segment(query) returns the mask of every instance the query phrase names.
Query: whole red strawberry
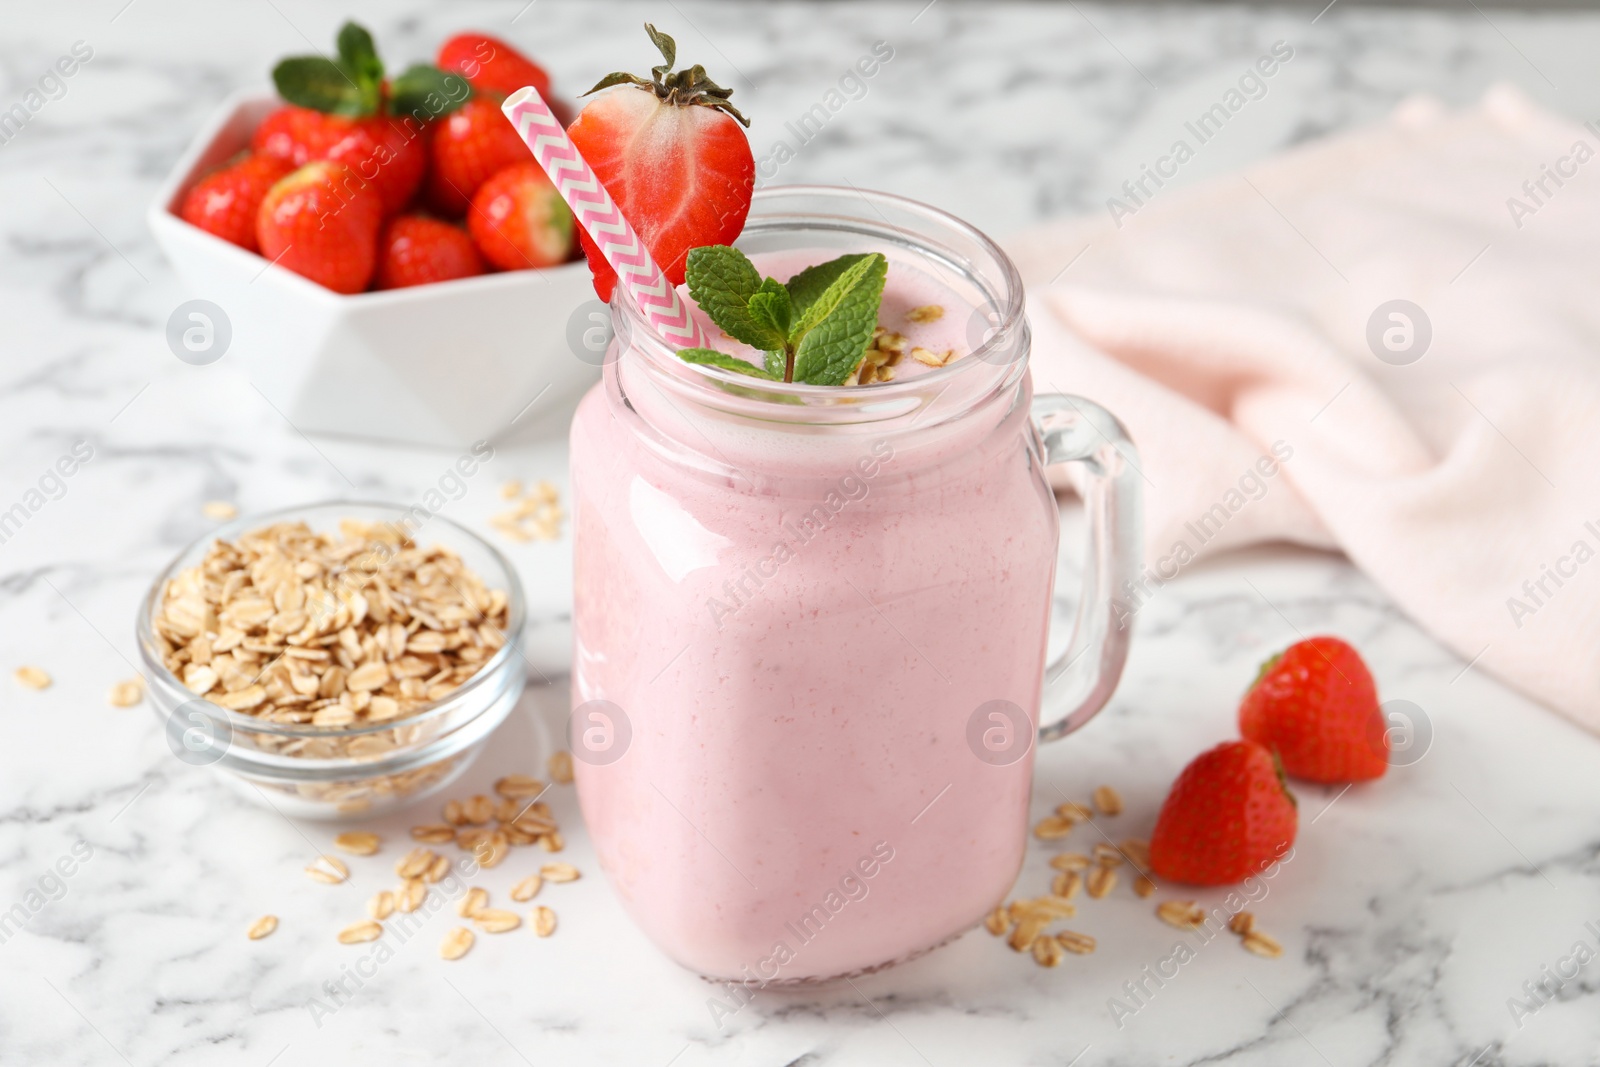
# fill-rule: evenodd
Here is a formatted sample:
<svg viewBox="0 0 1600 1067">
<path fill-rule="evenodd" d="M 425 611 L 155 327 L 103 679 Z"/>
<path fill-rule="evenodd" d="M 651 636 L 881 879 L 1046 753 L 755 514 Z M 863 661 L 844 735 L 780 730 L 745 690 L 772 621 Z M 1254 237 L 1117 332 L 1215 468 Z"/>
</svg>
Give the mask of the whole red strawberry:
<svg viewBox="0 0 1600 1067">
<path fill-rule="evenodd" d="M 468 216 L 468 228 L 487 261 L 502 269 L 513 270 L 548 266 L 567 261 L 574 249 L 575 226 L 572 213 L 539 164 L 531 160 L 506 166 L 482 185 L 473 200 Z"/>
<path fill-rule="evenodd" d="M 425 65 L 415 65 L 391 81 L 385 79 L 383 65 L 366 30 L 347 22 L 338 34 L 338 61 L 316 55 L 286 58 L 276 65 L 272 75 L 280 94 L 292 104 L 268 115 L 252 134 L 253 150 L 284 159 L 297 166 L 323 158 L 344 163 L 376 188 L 386 213 L 397 213 L 412 199 L 427 169 L 427 131 L 432 121 L 464 101 L 467 89 L 456 78 L 454 93 L 443 72 Z"/>
<path fill-rule="evenodd" d="M 377 237 L 382 218 L 382 205 L 375 191 L 344 164 L 330 161 L 315 161 L 290 173 L 271 187 L 259 206 L 257 227 L 261 255 L 336 292 L 348 294 L 364 290 L 372 276 L 376 258 Z"/>
<path fill-rule="evenodd" d="M 451 37 L 439 48 L 435 63 L 442 71 L 463 75 L 476 92 L 503 99 L 524 86 L 533 85 L 542 97 L 549 96 L 550 78 L 544 70 L 504 41 L 484 34 L 467 32 Z"/>
<path fill-rule="evenodd" d="M 348 120 L 309 108 L 287 105 L 270 112 L 256 128 L 251 137 L 251 149 L 258 154 L 276 157 L 296 167 L 316 159 L 325 158 L 327 149 L 340 138 Z"/>
<path fill-rule="evenodd" d="M 1173 881 L 1199 885 L 1229 885 L 1259 873 L 1284 856 L 1293 845 L 1297 827 L 1297 806 L 1270 751 L 1247 740 L 1227 742 L 1199 755 L 1182 771 L 1162 806 L 1150 844 L 1150 865 L 1155 874 Z"/>
<path fill-rule="evenodd" d="M 258 250 L 256 221 L 259 206 L 270 187 L 292 169 L 290 164 L 274 157 L 251 154 L 210 174 L 189 190 L 179 210 L 180 216 L 192 224 L 223 239 L 252 251 Z"/>
<path fill-rule="evenodd" d="M 619 72 L 602 79 L 590 93 L 618 86 L 587 104 L 567 132 L 668 278 L 676 285 L 684 281 L 686 255 L 693 247 L 732 243 L 742 231 L 753 193 L 755 168 L 749 144 L 739 124 L 749 124 L 728 101 L 732 93 L 708 80 L 700 66 L 672 74 L 676 44 L 648 23 L 645 28 L 665 59 L 649 80 Z M 616 275 L 585 231 L 578 235 L 594 276 L 596 293 L 609 301 Z"/>
<path fill-rule="evenodd" d="M 473 98 L 438 125 L 432 143 L 433 167 L 429 175 L 428 196 L 430 205 L 440 213 L 453 217 L 462 215 L 483 183 L 506 166 L 531 159 L 531 153 L 495 102 L 487 98 Z"/>
<path fill-rule="evenodd" d="M 470 236 L 458 226 L 423 216 L 396 217 L 387 225 L 379 239 L 375 288 L 392 289 L 479 275 L 485 271 L 484 262 Z"/>
<path fill-rule="evenodd" d="M 1366 780 L 1382 776 L 1388 768 L 1389 740 L 1372 675 L 1355 649 L 1337 637 L 1318 636 L 1297 643 L 1266 662 L 1239 709 L 1241 735 L 1277 752 L 1289 776 L 1326 783 Z"/>
</svg>

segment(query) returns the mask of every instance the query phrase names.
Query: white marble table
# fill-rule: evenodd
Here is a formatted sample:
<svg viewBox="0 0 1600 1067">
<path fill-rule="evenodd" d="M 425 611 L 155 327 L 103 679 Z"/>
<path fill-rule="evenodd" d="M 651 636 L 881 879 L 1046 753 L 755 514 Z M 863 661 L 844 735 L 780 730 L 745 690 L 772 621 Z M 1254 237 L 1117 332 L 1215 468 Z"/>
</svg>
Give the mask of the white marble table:
<svg viewBox="0 0 1600 1067">
<path fill-rule="evenodd" d="M 1125 889 L 1083 911 L 1100 951 L 1044 972 L 977 932 L 902 968 L 823 994 L 766 994 L 720 1029 L 706 1008 L 712 989 L 663 960 L 627 921 L 599 874 L 570 791 L 554 795 L 584 881 L 562 889 L 560 933 L 547 941 L 485 939 L 465 962 L 445 968 L 434 953 L 448 916 L 334 1001 L 325 984 L 345 980 L 352 955 L 331 937 L 387 879 L 366 863 L 351 887 L 317 887 L 299 869 L 333 832 L 250 806 L 168 753 L 150 710 L 108 707 L 106 688 L 130 674 L 134 606 L 158 567 L 208 525 L 199 505 L 218 498 L 252 511 L 347 493 L 409 500 L 439 476 L 446 454 L 300 436 L 228 361 L 200 369 L 174 360 L 161 335 L 169 312 L 188 296 L 155 249 L 140 214 L 196 126 L 228 89 L 259 81 L 274 57 L 331 41 L 338 5 L 104 0 L 60 5 L 8 4 L 0 59 L 7 107 L 77 40 L 94 56 L 0 153 L 0 503 L 9 506 L 76 440 L 92 442 L 95 456 L 0 549 L 0 642 L 5 668 L 38 663 L 57 680 L 42 694 L 0 682 L 0 912 L 23 903 L 29 921 L 0 944 L 0 1062 L 31 1065 L 520 1063 L 841 1065 L 846 1064 L 1575 1064 L 1600 1062 L 1600 964 L 1589 963 L 1533 1014 L 1509 1010 L 1581 943 L 1600 951 L 1599 743 L 1444 652 L 1341 558 L 1267 549 L 1196 567 L 1145 608 L 1125 684 L 1100 722 L 1040 755 L 1036 811 L 1110 781 L 1128 798 L 1113 835 L 1146 834 L 1167 784 L 1186 758 L 1232 731 L 1233 705 L 1259 659 L 1304 632 L 1336 630 L 1366 649 L 1385 694 L 1422 707 L 1433 737 L 1424 758 L 1349 793 L 1303 787 L 1300 848 L 1255 911 L 1287 950 L 1274 962 L 1216 941 L 1140 1006 L 1123 991 L 1178 938 Z M 678 34 L 684 52 L 726 76 L 751 114 L 758 156 L 876 40 L 892 42 L 894 58 L 776 180 L 853 181 L 927 199 L 1001 234 L 1053 213 L 1095 210 L 1184 115 L 1280 37 L 1298 52 L 1261 107 L 1182 173 L 1188 182 L 1323 132 L 1374 118 L 1416 89 L 1463 104 L 1503 76 L 1571 116 L 1600 116 L 1600 19 L 1591 14 L 1419 13 L 1314 4 L 1276 10 L 990 3 L 712 4 L 351 4 L 396 60 L 418 56 L 447 30 L 472 24 L 528 45 L 569 89 L 608 69 L 647 17 Z M 528 654 L 556 683 L 530 695 L 466 785 L 475 789 L 541 756 L 563 707 L 570 601 L 569 542 L 512 549 L 535 610 Z M 507 444 L 445 514 L 482 527 L 505 477 L 565 479 L 564 444 L 551 440 Z M 49 895 L 27 895 L 73 846 L 90 855 Z M 284 919 L 273 938 L 250 944 L 244 927 L 267 910 Z M 1044 885 L 1044 854 L 1035 850 L 1022 884 Z M 511 884 L 511 864 L 484 880 L 499 895 Z M 397 840 L 410 820 L 397 816 L 376 827 Z M 1140 1009 L 1116 1025 L 1110 997 Z"/>
</svg>

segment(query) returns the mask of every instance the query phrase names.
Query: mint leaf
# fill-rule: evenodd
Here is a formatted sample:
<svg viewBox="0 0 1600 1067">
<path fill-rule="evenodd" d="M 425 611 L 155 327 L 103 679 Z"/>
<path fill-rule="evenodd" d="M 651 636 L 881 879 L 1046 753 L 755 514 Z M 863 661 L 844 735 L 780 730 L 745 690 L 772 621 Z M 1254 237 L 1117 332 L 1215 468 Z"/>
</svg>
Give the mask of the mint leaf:
<svg viewBox="0 0 1600 1067">
<path fill-rule="evenodd" d="M 302 56 L 283 59 L 273 68 L 273 79 L 280 96 L 290 103 L 317 111 L 349 117 L 360 117 L 374 113 L 376 98 L 370 98 L 341 65 L 320 56 Z"/>
<path fill-rule="evenodd" d="M 796 342 L 793 380 L 813 385 L 841 385 L 859 365 L 875 329 L 887 272 L 887 262 L 883 254 L 871 253 L 850 265 L 811 304 L 794 329 L 791 344 Z"/>
<path fill-rule="evenodd" d="M 853 263 L 847 265 L 822 292 L 813 298 L 792 328 L 787 342 L 792 346 L 799 346 L 809 331 L 833 313 L 840 303 L 854 288 L 873 266 L 875 260 L 879 265 L 878 273 L 881 277 L 886 270 L 886 262 L 880 254 L 873 253 L 860 257 Z"/>
<path fill-rule="evenodd" d="M 701 348 L 680 349 L 676 354 L 686 362 L 713 366 L 759 378 L 770 379 L 777 377 L 764 369 L 753 365 L 740 358 L 713 349 Z"/>
<path fill-rule="evenodd" d="M 755 293 L 750 296 L 748 304 L 750 317 L 758 325 L 771 330 L 780 338 L 787 338 L 791 323 L 791 300 L 788 292 L 782 284 L 771 278 L 765 278 Z"/>
<path fill-rule="evenodd" d="M 336 39 L 340 64 L 363 89 L 368 84 L 381 84 L 384 69 L 376 51 L 373 39 L 367 30 L 352 21 L 347 21 L 341 28 Z"/>
<path fill-rule="evenodd" d="M 786 285 L 793 307 L 795 317 L 803 316 L 812 303 L 847 269 L 866 257 L 866 253 L 844 255 L 830 261 L 807 268 L 790 278 Z"/>
<path fill-rule="evenodd" d="M 716 325 L 731 337 L 761 350 L 783 349 L 786 339 L 784 334 L 754 319 L 749 310 L 749 299 L 762 289 L 762 278 L 742 252 L 728 246 L 716 245 L 692 249 L 686 257 L 686 277 L 691 297 Z"/>
<path fill-rule="evenodd" d="M 443 116 L 463 105 L 471 95 L 470 86 L 460 75 L 446 72 L 427 64 L 415 64 L 390 82 L 390 106 L 393 114 L 411 116 L 420 121 L 426 121 Z"/>
<path fill-rule="evenodd" d="M 777 380 L 784 380 L 787 367 L 787 355 L 785 351 L 774 350 L 763 352 L 765 368 L 770 377 Z"/>
</svg>

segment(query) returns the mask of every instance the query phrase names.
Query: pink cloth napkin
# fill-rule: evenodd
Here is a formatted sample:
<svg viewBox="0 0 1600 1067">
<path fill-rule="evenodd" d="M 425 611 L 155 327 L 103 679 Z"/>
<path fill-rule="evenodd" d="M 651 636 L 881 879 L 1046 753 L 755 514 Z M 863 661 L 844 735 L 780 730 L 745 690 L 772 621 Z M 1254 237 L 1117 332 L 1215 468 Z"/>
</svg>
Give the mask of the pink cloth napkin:
<svg viewBox="0 0 1600 1067">
<path fill-rule="evenodd" d="M 1192 559 L 1255 542 L 1287 541 L 1342 550 L 1417 620 L 1462 656 L 1590 729 L 1600 731 L 1600 131 L 1543 113 L 1514 88 L 1496 87 L 1474 108 L 1453 113 L 1428 98 L 1406 102 L 1385 123 L 1304 146 L 1239 173 L 1179 192 L 1147 182 L 1132 210 L 1055 223 L 1006 243 L 1029 285 L 1035 388 L 1083 394 L 1116 412 L 1137 442 L 1146 491 L 1147 580 L 1129 593 L 1135 609 Z M 1397 299 L 1416 305 L 1393 319 L 1379 307 Z"/>
</svg>

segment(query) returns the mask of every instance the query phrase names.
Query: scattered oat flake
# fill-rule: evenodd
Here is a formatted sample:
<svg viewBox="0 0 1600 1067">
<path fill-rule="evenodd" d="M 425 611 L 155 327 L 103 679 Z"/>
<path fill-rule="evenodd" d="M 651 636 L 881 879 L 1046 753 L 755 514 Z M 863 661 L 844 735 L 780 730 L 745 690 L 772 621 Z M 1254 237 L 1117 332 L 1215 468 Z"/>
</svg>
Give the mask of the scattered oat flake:
<svg viewBox="0 0 1600 1067">
<path fill-rule="evenodd" d="M 1083 880 L 1082 876 L 1076 869 L 1059 873 L 1052 881 L 1052 894 L 1065 899 L 1070 899 L 1076 896 L 1082 888 Z"/>
<path fill-rule="evenodd" d="M 335 846 L 348 853 L 360 856 L 370 856 L 376 854 L 379 850 L 381 842 L 378 834 L 367 831 L 351 831 L 338 834 L 334 840 Z"/>
<path fill-rule="evenodd" d="M 412 839 L 426 843 L 448 843 L 455 839 L 456 833 L 455 828 L 448 824 L 428 824 L 411 827 L 410 832 Z"/>
<path fill-rule="evenodd" d="M 367 910 L 370 917 L 380 921 L 388 918 L 395 911 L 395 896 L 390 890 L 384 890 L 375 894 L 367 903 Z"/>
<path fill-rule="evenodd" d="M 1073 822 L 1058 815 L 1053 815 L 1045 818 L 1035 825 L 1034 832 L 1035 836 L 1042 840 L 1053 840 L 1065 837 L 1070 833 L 1074 826 Z"/>
<path fill-rule="evenodd" d="M 347 926 L 338 933 L 338 941 L 343 944 L 353 944 L 373 941 L 382 936 L 383 927 L 379 922 L 369 919 L 358 921 Z"/>
<path fill-rule="evenodd" d="M 514 774 L 499 778 L 494 784 L 494 791 L 502 797 L 518 799 L 528 799 L 536 797 L 544 791 L 545 783 L 526 775 Z"/>
<path fill-rule="evenodd" d="M 997 907 L 984 919 L 984 926 L 990 933 L 996 936 L 1003 936 L 1010 928 L 1011 922 L 1006 906 L 1002 905 Z"/>
<path fill-rule="evenodd" d="M 143 683 L 141 679 L 135 678 L 115 683 L 110 690 L 108 699 L 111 705 L 117 707 L 131 707 L 140 703 L 143 698 Z"/>
<path fill-rule="evenodd" d="M 50 675 L 40 668 L 32 666 L 24 666 L 16 669 L 14 673 L 15 680 L 25 687 L 36 690 L 42 690 L 47 688 L 53 683 Z"/>
<path fill-rule="evenodd" d="M 272 934 L 278 928 L 278 919 L 275 915 L 267 914 L 257 919 L 249 928 L 247 933 L 250 940 L 260 940 Z"/>
<path fill-rule="evenodd" d="M 237 507 L 231 503 L 224 501 L 208 501 L 203 504 L 201 509 L 204 516 L 217 521 L 226 521 L 235 518 L 238 513 Z"/>
<path fill-rule="evenodd" d="M 574 776 L 572 758 L 569 752 L 562 750 L 553 754 L 549 760 L 548 772 L 553 781 L 559 784 L 569 784 L 573 782 Z"/>
<path fill-rule="evenodd" d="M 1110 893 L 1117 880 L 1117 873 L 1114 867 L 1106 865 L 1100 865 L 1091 869 L 1086 879 L 1086 887 L 1089 896 L 1095 899 L 1102 899 Z"/>
<path fill-rule="evenodd" d="M 1205 917 L 1203 909 L 1193 901 L 1173 901 L 1162 902 L 1156 909 L 1157 916 L 1168 924 L 1181 929 L 1196 929 L 1202 925 Z"/>
<path fill-rule="evenodd" d="M 542 887 L 543 879 L 540 874 L 532 874 L 516 883 L 510 891 L 510 897 L 514 902 L 524 903 L 533 899 L 539 892 Z"/>
<path fill-rule="evenodd" d="M 395 871 L 398 876 L 406 880 L 419 879 L 430 869 L 437 854 L 430 849 L 424 848 L 420 846 L 411 850 L 396 864 Z"/>
<path fill-rule="evenodd" d="M 1091 865 L 1090 857 L 1081 853 L 1061 853 L 1052 857 L 1049 861 L 1049 865 L 1053 868 L 1060 871 L 1084 871 Z"/>
<path fill-rule="evenodd" d="M 1280 958 L 1283 953 L 1282 945 L 1275 939 L 1261 931 L 1252 929 L 1249 933 L 1245 934 L 1242 939 L 1243 947 L 1252 953 L 1265 958 Z"/>
<path fill-rule="evenodd" d="M 1079 822 L 1088 820 L 1091 815 L 1090 809 L 1082 804 L 1074 802 L 1066 802 L 1057 806 L 1055 810 L 1057 814 L 1063 818 Z"/>
<path fill-rule="evenodd" d="M 915 323 L 929 323 L 937 321 L 944 316 L 944 308 L 940 305 L 924 305 L 912 308 L 904 315 L 907 321 Z"/>
<path fill-rule="evenodd" d="M 1133 884 L 1134 893 L 1141 898 L 1147 898 L 1153 894 L 1156 888 L 1154 881 L 1149 876 L 1141 874 Z"/>
<path fill-rule="evenodd" d="M 1231 917 L 1228 924 L 1228 929 L 1232 932 L 1241 936 L 1249 934 L 1254 928 L 1254 915 L 1248 911 L 1240 911 Z"/>
<path fill-rule="evenodd" d="M 578 880 L 581 876 L 581 872 L 571 864 L 563 863 L 549 863 L 542 866 L 539 873 L 545 879 L 554 883 L 565 883 Z"/>
<path fill-rule="evenodd" d="M 1104 815 L 1113 816 L 1120 814 L 1123 809 L 1123 802 L 1118 792 L 1112 787 L 1108 785 L 1101 785 L 1094 790 L 1093 797 L 1095 807 Z"/>
<path fill-rule="evenodd" d="M 480 887 L 473 887 L 463 898 L 458 905 L 457 910 L 458 915 L 465 918 L 471 918 L 488 907 L 489 897 L 487 890 Z"/>
<path fill-rule="evenodd" d="M 512 500 L 522 495 L 522 483 L 517 480 L 510 480 L 503 483 L 500 487 L 499 491 L 500 495 L 503 500 Z"/>
<path fill-rule="evenodd" d="M 515 912 L 499 909 L 484 908 L 478 911 L 471 917 L 478 927 L 486 933 L 499 933 L 509 931 L 521 926 L 521 919 Z"/>
<path fill-rule="evenodd" d="M 1028 951 L 1050 921 L 1049 917 L 1028 912 L 1020 916 L 1007 942 L 1013 950 L 1019 952 Z"/>
<path fill-rule="evenodd" d="M 551 936 L 556 928 L 557 920 L 556 913 L 547 906 L 538 906 L 531 914 L 532 922 L 535 933 L 541 938 Z"/>
<path fill-rule="evenodd" d="M 1036 963 L 1043 967 L 1052 968 L 1058 966 L 1064 958 L 1064 948 L 1057 938 L 1051 937 L 1037 937 L 1031 945 L 1031 952 Z"/>
<path fill-rule="evenodd" d="M 315 880 L 328 884 L 341 884 L 349 878 L 349 868 L 338 858 L 327 855 L 321 855 L 305 868 L 305 873 Z"/>
<path fill-rule="evenodd" d="M 1097 944 L 1096 939 L 1089 935 L 1073 931 L 1061 931 L 1056 935 L 1056 939 L 1064 950 L 1082 955 L 1093 953 Z"/>
<path fill-rule="evenodd" d="M 1149 871 L 1149 846 L 1147 840 L 1135 838 L 1123 839 L 1118 848 L 1131 864 L 1142 871 Z"/>
<path fill-rule="evenodd" d="M 466 954 L 472 947 L 475 941 L 475 935 L 469 930 L 463 927 L 455 927 L 448 932 L 442 941 L 440 947 L 440 957 L 446 960 L 457 960 Z"/>
<path fill-rule="evenodd" d="M 426 883 L 419 879 L 408 879 L 396 894 L 396 910 L 402 913 L 411 913 L 416 911 L 426 899 L 428 892 Z"/>
</svg>

